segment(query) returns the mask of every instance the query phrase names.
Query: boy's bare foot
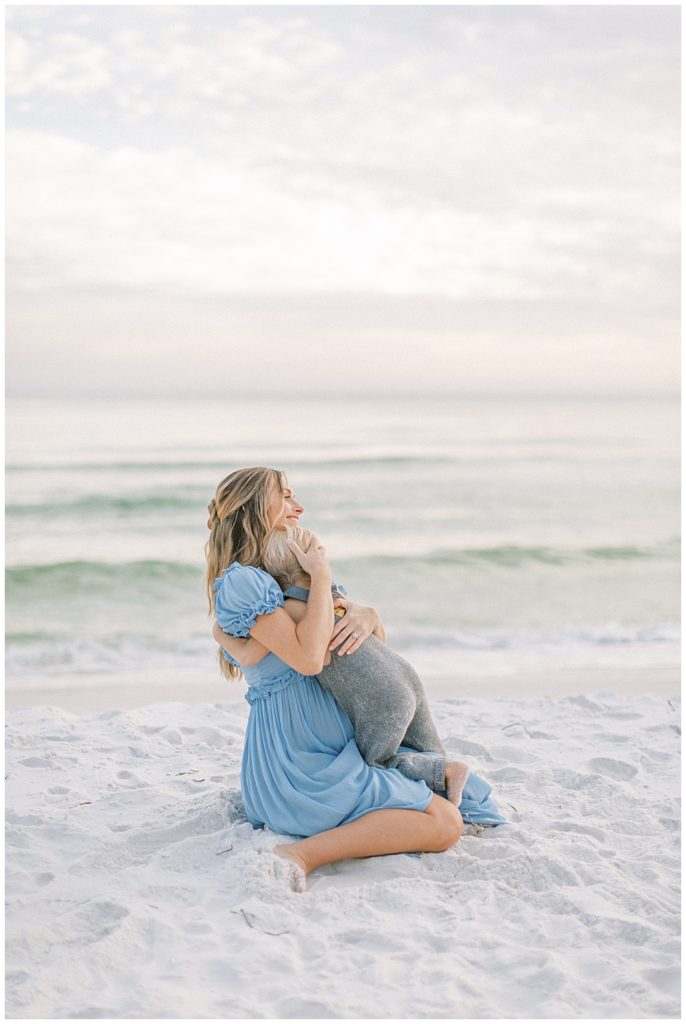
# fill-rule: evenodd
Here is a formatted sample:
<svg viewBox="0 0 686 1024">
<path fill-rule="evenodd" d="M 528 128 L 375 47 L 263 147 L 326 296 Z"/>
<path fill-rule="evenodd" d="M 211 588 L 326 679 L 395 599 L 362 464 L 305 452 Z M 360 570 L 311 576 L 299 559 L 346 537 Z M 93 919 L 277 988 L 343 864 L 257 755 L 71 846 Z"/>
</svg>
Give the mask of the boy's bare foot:
<svg viewBox="0 0 686 1024">
<path fill-rule="evenodd" d="M 297 892 L 306 892 L 306 886 L 307 866 L 303 858 L 293 851 L 292 845 L 278 845 L 273 848 L 274 855 L 284 861 L 288 867 L 288 876 L 293 889 Z"/>
<path fill-rule="evenodd" d="M 455 805 L 459 807 L 461 800 L 462 792 L 470 771 L 469 766 L 463 762 L 456 761 L 446 763 L 445 775 L 447 799 Z"/>
</svg>

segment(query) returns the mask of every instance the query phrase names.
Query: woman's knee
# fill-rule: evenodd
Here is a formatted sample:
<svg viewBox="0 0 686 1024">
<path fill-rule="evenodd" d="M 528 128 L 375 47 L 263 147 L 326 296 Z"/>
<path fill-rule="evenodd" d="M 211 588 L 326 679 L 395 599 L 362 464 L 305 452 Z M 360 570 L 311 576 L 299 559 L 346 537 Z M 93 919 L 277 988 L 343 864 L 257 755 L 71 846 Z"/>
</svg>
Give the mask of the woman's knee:
<svg viewBox="0 0 686 1024">
<path fill-rule="evenodd" d="M 463 820 L 456 806 L 443 798 L 435 796 L 430 808 L 435 824 L 432 847 L 432 852 L 443 852 L 456 844 L 462 835 L 464 828 Z"/>
</svg>

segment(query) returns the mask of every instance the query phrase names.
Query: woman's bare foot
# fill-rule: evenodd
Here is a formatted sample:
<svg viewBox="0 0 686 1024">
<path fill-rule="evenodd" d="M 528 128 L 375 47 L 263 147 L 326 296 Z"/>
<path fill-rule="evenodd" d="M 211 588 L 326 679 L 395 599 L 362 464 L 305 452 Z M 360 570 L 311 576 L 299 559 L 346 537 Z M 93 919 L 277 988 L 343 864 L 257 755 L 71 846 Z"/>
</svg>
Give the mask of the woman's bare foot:
<svg viewBox="0 0 686 1024">
<path fill-rule="evenodd" d="M 306 879 L 308 872 L 305 860 L 293 850 L 292 845 L 278 845 L 273 848 L 273 853 L 287 863 L 289 870 L 289 880 L 295 892 L 306 892 Z"/>
<path fill-rule="evenodd" d="M 455 805 L 459 807 L 461 800 L 462 792 L 470 771 L 468 765 L 462 762 L 456 761 L 446 763 L 445 775 L 447 799 Z"/>
</svg>

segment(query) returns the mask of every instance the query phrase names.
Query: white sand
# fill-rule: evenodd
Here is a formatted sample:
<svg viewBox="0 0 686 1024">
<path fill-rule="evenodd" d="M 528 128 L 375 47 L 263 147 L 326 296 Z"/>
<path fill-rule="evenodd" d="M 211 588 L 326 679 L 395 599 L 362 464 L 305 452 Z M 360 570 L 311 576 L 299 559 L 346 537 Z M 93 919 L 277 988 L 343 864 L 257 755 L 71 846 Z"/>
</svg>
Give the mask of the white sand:
<svg viewBox="0 0 686 1024">
<path fill-rule="evenodd" d="M 314 873 L 303 896 L 290 892 L 271 874 L 270 836 L 241 821 L 238 774 L 247 707 L 243 701 L 215 704 L 160 703 L 134 710 L 77 716 L 51 706 L 10 710 L 7 732 L 8 1018 L 335 1018 L 603 1018 L 679 1016 L 679 702 L 661 697 L 621 698 L 605 692 L 588 697 L 435 701 L 434 714 L 447 746 L 490 781 L 511 825 L 466 835 L 449 853 L 345 862 Z"/>
</svg>

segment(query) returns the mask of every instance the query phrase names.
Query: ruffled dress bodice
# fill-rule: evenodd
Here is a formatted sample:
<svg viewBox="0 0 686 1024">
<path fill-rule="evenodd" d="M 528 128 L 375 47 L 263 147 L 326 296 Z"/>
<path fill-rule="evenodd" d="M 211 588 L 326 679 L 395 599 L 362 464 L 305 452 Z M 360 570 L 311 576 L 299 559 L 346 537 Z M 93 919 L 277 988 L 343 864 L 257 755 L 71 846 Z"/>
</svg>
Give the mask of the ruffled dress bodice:
<svg viewBox="0 0 686 1024">
<path fill-rule="evenodd" d="M 270 575 L 255 567 L 232 563 L 220 578 L 215 581 L 215 615 L 223 631 L 237 637 L 247 637 L 258 616 L 270 613 L 284 606 L 283 593 Z M 255 666 L 242 666 L 224 650 L 223 655 L 230 663 L 241 669 L 248 686 L 246 698 L 249 703 L 266 699 L 272 694 L 304 677 L 272 652 L 268 652 Z"/>
</svg>

